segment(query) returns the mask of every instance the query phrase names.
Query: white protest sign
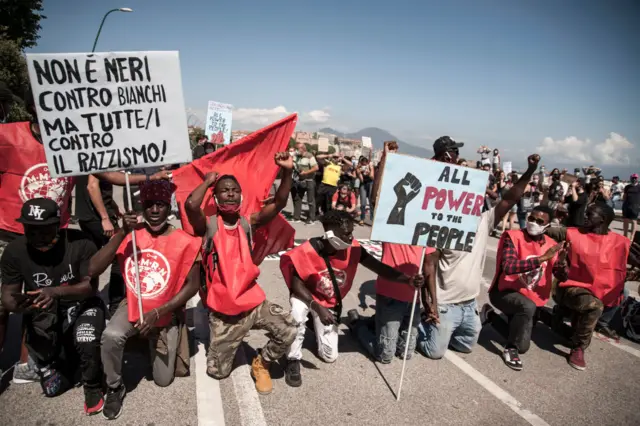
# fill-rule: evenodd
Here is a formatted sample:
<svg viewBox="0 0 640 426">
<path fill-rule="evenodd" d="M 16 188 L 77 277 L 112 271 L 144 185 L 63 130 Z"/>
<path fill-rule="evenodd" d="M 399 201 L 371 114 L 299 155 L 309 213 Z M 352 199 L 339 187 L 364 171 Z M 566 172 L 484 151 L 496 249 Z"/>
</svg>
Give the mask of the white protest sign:
<svg viewBox="0 0 640 426">
<path fill-rule="evenodd" d="M 205 129 L 205 133 L 210 142 L 217 144 L 221 144 L 228 145 L 231 141 L 232 119 L 232 112 L 233 106 L 229 104 L 226 104 L 213 101 L 209 101 Z"/>
<path fill-rule="evenodd" d="M 328 152 L 329 150 L 329 141 L 327 137 L 320 137 L 318 140 L 318 152 Z"/>
<path fill-rule="evenodd" d="M 398 154 L 388 154 L 382 176 L 382 183 L 375 214 L 371 239 L 394 243 L 470 252 L 473 247 L 477 230 L 481 217 L 488 174 L 484 171 Z"/>
<path fill-rule="evenodd" d="M 187 120 L 182 91 L 180 64 L 178 52 L 111 52 L 103 53 L 27 54 L 28 69 L 47 161 L 52 177 L 83 175 L 101 172 L 190 162 L 192 158 L 188 135 Z"/>
<path fill-rule="evenodd" d="M 503 169 L 504 173 L 508 175 L 508 174 L 512 173 L 513 169 L 512 166 L 512 162 L 504 162 L 503 165 Z"/>
<path fill-rule="evenodd" d="M 362 136 L 362 146 L 366 148 L 372 148 L 372 141 L 370 137 Z"/>
</svg>

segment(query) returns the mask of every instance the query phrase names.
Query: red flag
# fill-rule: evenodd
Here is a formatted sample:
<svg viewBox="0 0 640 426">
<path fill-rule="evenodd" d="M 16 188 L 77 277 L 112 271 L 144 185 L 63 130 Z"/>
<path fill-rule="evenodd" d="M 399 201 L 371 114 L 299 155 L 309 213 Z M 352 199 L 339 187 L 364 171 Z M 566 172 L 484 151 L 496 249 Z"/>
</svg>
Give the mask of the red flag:
<svg viewBox="0 0 640 426">
<path fill-rule="evenodd" d="M 221 175 L 229 174 L 235 176 L 241 185 L 243 196 L 241 215 L 247 217 L 261 209 L 261 202 L 268 196 L 279 169 L 273 159 L 277 152 L 285 151 L 297 122 L 297 114 L 293 114 L 239 140 L 174 171 L 173 182 L 177 186 L 176 193 L 183 229 L 193 235 L 193 230 L 188 221 L 184 207 L 184 203 L 191 192 L 202 183 L 206 174 L 214 171 Z M 254 261 L 257 265 L 268 255 L 293 247 L 295 230 L 279 214 L 271 223 L 259 229 L 254 236 Z M 215 203 L 209 190 L 203 204 L 205 215 L 210 216 L 216 213 Z"/>
</svg>

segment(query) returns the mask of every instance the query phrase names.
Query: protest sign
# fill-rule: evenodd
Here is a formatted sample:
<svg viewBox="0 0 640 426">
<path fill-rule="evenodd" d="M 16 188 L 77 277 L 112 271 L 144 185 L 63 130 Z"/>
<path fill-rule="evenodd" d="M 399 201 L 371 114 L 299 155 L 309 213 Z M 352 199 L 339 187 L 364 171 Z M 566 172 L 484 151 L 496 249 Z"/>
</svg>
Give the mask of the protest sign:
<svg viewBox="0 0 640 426">
<path fill-rule="evenodd" d="M 205 129 L 205 133 L 210 142 L 217 144 L 221 144 L 228 145 L 231 141 L 232 113 L 232 105 L 213 101 L 209 101 Z"/>
<path fill-rule="evenodd" d="M 188 135 L 186 111 L 184 105 L 178 52 L 111 52 L 101 53 L 27 54 L 28 70 L 49 170 L 52 178 L 190 162 L 192 158 Z"/>
<path fill-rule="evenodd" d="M 478 226 L 481 216 L 488 176 L 487 172 L 405 155 L 389 153 L 387 156 L 382 176 L 382 182 L 377 204 L 371 239 L 394 243 L 470 252 L 473 247 Z"/>
<path fill-rule="evenodd" d="M 372 141 L 370 137 L 362 136 L 362 146 L 365 148 L 372 148 Z"/>
<path fill-rule="evenodd" d="M 320 137 L 318 140 L 318 152 L 325 153 L 329 151 L 329 142 L 328 138 L 324 137 Z"/>
<path fill-rule="evenodd" d="M 506 175 L 510 174 L 513 170 L 512 166 L 512 162 L 504 162 L 503 165 L 503 170 Z"/>
</svg>

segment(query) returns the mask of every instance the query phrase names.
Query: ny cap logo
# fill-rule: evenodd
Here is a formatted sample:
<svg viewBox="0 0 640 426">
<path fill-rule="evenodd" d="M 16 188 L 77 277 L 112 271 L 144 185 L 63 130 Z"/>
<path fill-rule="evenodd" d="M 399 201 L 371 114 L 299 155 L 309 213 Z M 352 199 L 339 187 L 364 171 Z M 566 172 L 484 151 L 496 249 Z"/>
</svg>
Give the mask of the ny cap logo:
<svg viewBox="0 0 640 426">
<path fill-rule="evenodd" d="M 37 205 L 31 205 L 30 207 L 29 216 L 32 217 L 37 220 L 42 220 L 42 214 L 46 211 Z"/>
</svg>

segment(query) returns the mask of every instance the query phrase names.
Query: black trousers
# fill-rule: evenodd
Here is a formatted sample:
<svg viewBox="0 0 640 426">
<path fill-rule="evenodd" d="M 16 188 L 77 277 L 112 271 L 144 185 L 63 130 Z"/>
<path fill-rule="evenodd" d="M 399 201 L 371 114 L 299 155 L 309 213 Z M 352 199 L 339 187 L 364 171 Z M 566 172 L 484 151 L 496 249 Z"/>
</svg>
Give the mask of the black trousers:
<svg viewBox="0 0 640 426">
<path fill-rule="evenodd" d="M 104 304 L 100 298 L 94 297 L 80 304 L 75 308 L 68 310 L 59 309 L 51 312 L 43 312 L 27 316 L 25 321 L 26 329 L 26 345 L 31 356 L 39 367 L 52 366 L 58 370 L 73 384 L 76 370 L 80 368 L 82 384 L 86 387 L 101 388 L 103 374 L 100 347 L 101 337 L 105 327 L 105 311 Z"/>
<path fill-rule="evenodd" d="M 536 320 L 537 307 L 534 302 L 519 292 L 510 290 L 502 291 L 498 290 L 496 285 L 489 293 L 491 304 L 507 316 L 508 321 L 496 314 L 491 316 L 490 321 L 493 328 L 507 340 L 507 346 L 517 348 L 519 353 L 523 354 L 529 350 L 530 346 L 532 330 Z"/>
<path fill-rule="evenodd" d="M 318 191 L 319 199 L 320 197 L 319 204 L 322 210 L 323 214 L 331 210 L 332 198 L 336 191 L 338 187 L 328 185 L 324 183 L 321 183 Z"/>
<path fill-rule="evenodd" d="M 122 300 L 124 299 L 126 292 L 124 280 L 118 261 L 115 258 L 111 265 L 110 275 L 108 287 L 108 296 L 110 312 L 113 314 Z M 103 228 L 100 221 L 80 221 L 79 225 L 82 231 L 86 233 L 91 239 L 99 250 L 108 243 L 110 238 L 104 235 Z M 117 221 L 112 219 L 115 229 L 119 228 L 118 227 Z"/>
</svg>

